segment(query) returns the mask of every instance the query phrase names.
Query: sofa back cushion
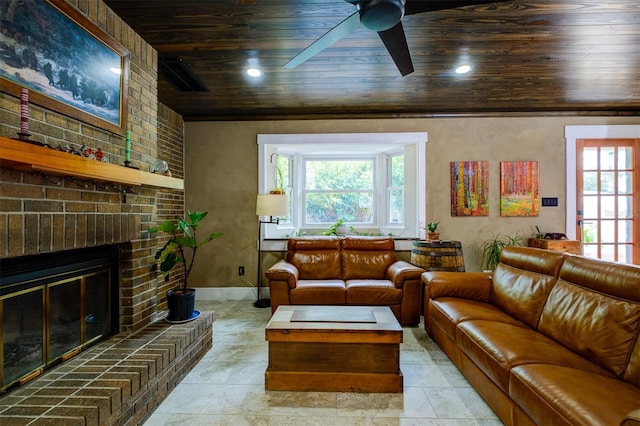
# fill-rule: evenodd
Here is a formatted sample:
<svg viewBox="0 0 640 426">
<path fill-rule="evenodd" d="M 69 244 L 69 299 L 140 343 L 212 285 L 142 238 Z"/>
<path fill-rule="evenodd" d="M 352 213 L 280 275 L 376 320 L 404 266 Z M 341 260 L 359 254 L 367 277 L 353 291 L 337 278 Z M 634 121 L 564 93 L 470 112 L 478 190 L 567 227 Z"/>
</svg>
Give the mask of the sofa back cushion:
<svg viewBox="0 0 640 426">
<path fill-rule="evenodd" d="M 341 263 L 340 240 L 336 237 L 302 237 L 288 239 L 287 256 L 287 261 L 292 264 L 298 269 L 299 279 L 304 280 L 341 279 Z"/>
<path fill-rule="evenodd" d="M 624 380 L 640 388 L 640 335 L 636 340 L 636 342 L 632 351 L 630 359 L 623 376 Z"/>
<path fill-rule="evenodd" d="M 524 247 L 507 247 L 502 251 L 501 260 L 494 272 L 491 298 L 491 302 L 502 310 L 533 328 L 537 328 L 538 324 L 547 296 L 556 282 L 560 267 L 566 256 L 558 252 Z"/>
<path fill-rule="evenodd" d="M 638 338 L 640 323 L 640 267 L 584 258 L 579 256 L 570 256 L 565 261 L 561 268 L 558 282 L 551 292 L 542 314 L 539 327 L 541 332 L 619 376 L 623 376 L 632 356 L 631 352 Z M 631 366 L 637 372 L 640 365 Z M 640 379 L 635 378 L 636 385 Z"/>
<path fill-rule="evenodd" d="M 342 277 L 344 280 L 357 279 L 384 279 L 388 267 L 396 261 L 395 252 L 395 241 L 391 238 L 357 237 L 347 237 L 342 240 Z"/>
</svg>

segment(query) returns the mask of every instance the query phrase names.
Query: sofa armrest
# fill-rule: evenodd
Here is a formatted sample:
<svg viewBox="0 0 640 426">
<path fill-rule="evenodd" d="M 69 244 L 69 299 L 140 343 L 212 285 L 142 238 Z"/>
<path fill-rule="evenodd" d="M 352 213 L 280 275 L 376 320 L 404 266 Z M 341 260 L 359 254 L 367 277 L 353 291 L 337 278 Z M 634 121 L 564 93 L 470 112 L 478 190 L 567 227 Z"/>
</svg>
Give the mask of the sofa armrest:
<svg viewBox="0 0 640 426">
<path fill-rule="evenodd" d="M 445 296 L 471 299 L 488 302 L 490 297 L 492 279 L 490 273 L 480 272 L 459 272 L 431 271 L 422 274 L 422 281 L 425 286 L 425 301 Z"/>
<path fill-rule="evenodd" d="M 292 289 L 296 287 L 299 275 L 298 269 L 292 264 L 283 259 L 282 259 L 268 269 L 265 273 L 265 275 L 269 281 L 283 281 L 287 282 L 288 286 Z"/>
<path fill-rule="evenodd" d="M 621 426 L 636 426 L 640 425 L 640 408 L 637 408 L 632 411 L 626 415 L 624 420 L 621 422 Z"/>
<path fill-rule="evenodd" d="M 396 288 L 403 288 L 405 281 L 410 280 L 420 280 L 421 274 L 425 272 L 425 270 L 409 263 L 401 260 L 395 262 L 389 266 L 386 272 L 386 278 L 393 282 Z"/>
</svg>

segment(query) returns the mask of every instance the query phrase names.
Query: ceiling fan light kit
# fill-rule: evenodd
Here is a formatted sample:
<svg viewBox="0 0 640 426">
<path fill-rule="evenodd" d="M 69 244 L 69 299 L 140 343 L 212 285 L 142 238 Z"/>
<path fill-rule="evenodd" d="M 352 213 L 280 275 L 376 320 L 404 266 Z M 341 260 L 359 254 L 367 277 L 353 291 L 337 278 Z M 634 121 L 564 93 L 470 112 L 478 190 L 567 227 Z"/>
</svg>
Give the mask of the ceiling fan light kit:
<svg viewBox="0 0 640 426">
<path fill-rule="evenodd" d="M 445 0 L 441 1 L 409 0 L 344 0 L 358 7 L 357 11 L 322 36 L 284 65 L 285 69 L 292 69 L 297 67 L 337 41 L 363 26 L 367 29 L 377 32 L 401 74 L 405 76 L 413 72 L 414 70 L 402 22 L 404 16 L 462 7 L 492 3 L 501 3 L 501 1 L 489 0 Z"/>
<path fill-rule="evenodd" d="M 360 15 L 360 22 L 367 29 L 375 31 L 385 31 L 393 27 L 400 22 L 404 15 L 404 8 L 405 0 L 371 0 L 367 1 L 361 1 L 357 3 L 358 10 Z"/>
</svg>

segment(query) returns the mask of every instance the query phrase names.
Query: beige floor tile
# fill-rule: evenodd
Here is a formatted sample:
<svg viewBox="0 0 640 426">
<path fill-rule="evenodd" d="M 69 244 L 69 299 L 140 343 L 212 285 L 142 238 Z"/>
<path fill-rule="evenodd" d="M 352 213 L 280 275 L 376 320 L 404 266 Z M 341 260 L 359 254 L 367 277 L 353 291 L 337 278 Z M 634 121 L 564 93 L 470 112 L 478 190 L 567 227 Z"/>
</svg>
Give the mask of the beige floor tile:
<svg viewBox="0 0 640 426">
<path fill-rule="evenodd" d="M 230 301 L 226 302 L 198 302 L 198 310 L 215 310 L 217 318 L 213 328 L 213 347 L 174 390 L 146 422 L 144 426 L 223 425 L 305 425 L 331 426 L 335 425 L 364 426 L 394 425 L 473 426 L 500 426 L 501 422 L 423 329 L 422 325 L 404 328 L 400 363 L 404 378 L 404 394 L 381 394 L 314 392 L 284 392 L 264 391 L 264 375 L 268 362 L 268 346 L 265 341 L 264 328 L 270 316 L 270 309 L 254 308 L 251 301 Z"/>
</svg>

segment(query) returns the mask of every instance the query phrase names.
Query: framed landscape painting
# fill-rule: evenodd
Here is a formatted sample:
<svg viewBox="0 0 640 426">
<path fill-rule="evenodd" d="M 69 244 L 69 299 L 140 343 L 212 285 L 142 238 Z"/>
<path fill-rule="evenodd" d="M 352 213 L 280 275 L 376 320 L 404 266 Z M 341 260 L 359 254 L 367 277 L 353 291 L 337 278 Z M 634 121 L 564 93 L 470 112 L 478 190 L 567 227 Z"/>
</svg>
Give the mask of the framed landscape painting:
<svg viewBox="0 0 640 426">
<path fill-rule="evenodd" d="M 0 12 L 3 28 L 0 34 L 0 90 L 18 97 L 22 88 L 27 88 L 30 102 L 123 136 L 126 129 L 128 92 L 129 54 L 119 43 L 62 0 L 22 0 L 18 1 L 0 1 Z"/>
<path fill-rule="evenodd" d="M 489 212 L 489 200 L 488 187 L 489 165 L 488 161 L 458 161 L 450 163 L 450 181 L 451 203 L 451 216 L 488 216 Z"/>
<path fill-rule="evenodd" d="M 539 212 L 539 166 L 537 161 L 506 161 L 500 163 L 500 214 L 504 217 L 524 216 L 525 217 L 538 216 Z"/>
</svg>

